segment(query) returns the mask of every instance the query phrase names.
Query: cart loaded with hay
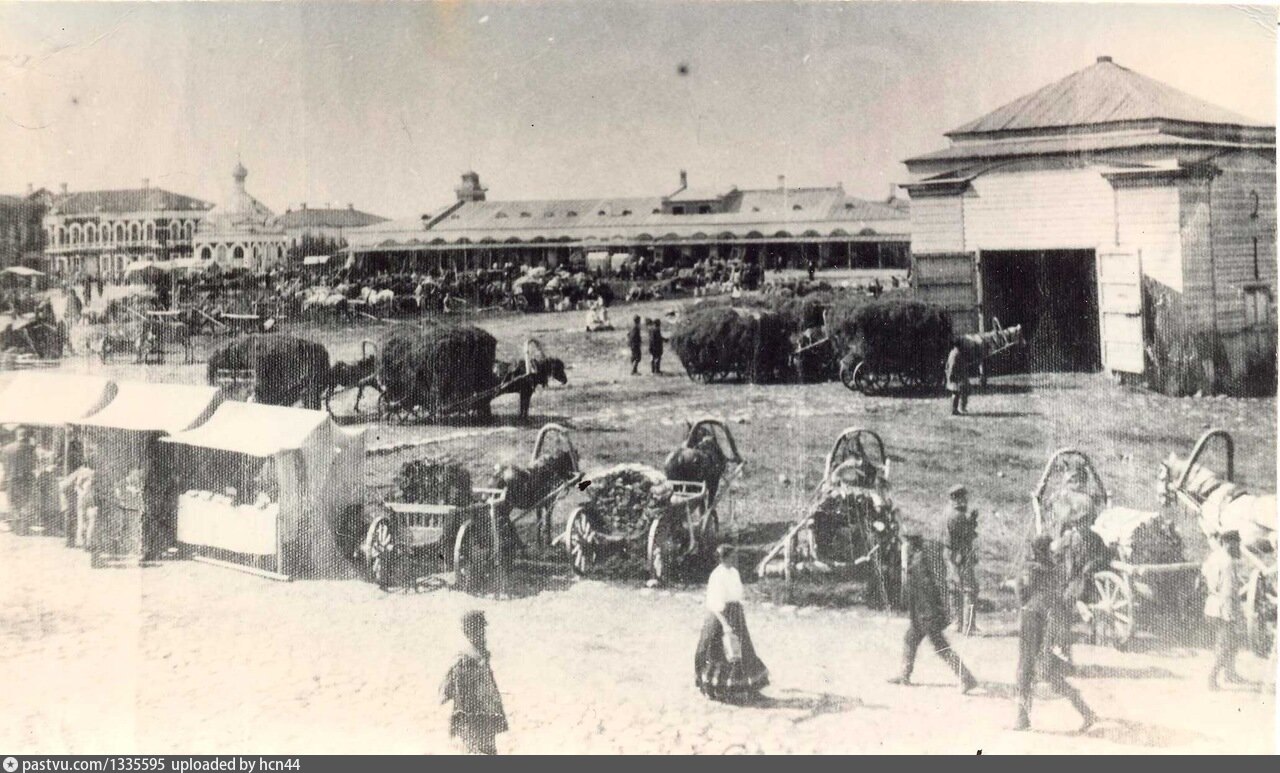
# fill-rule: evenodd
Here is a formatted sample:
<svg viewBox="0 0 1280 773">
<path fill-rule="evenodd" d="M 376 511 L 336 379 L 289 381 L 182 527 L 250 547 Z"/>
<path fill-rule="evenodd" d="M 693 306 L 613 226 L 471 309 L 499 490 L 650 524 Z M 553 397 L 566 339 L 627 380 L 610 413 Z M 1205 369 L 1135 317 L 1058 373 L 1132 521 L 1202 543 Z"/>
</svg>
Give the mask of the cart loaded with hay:
<svg viewBox="0 0 1280 773">
<path fill-rule="evenodd" d="M 570 515 L 563 537 L 574 573 L 582 575 L 609 568 L 626 573 L 642 558 L 651 583 L 664 583 L 699 566 L 710 569 L 719 540 L 721 506 L 727 500 L 731 481 L 745 466 L 728 427 L 718 419 L 705 418 L 688 425 L 683 443 L 667 457 L 663 471 L 637 463 L 620 464 L 584 477 L 583 484 L 588 499 Z"/>
<path fill-rule="evenodd" d="M 450 584 L 469 593 L 504 592 L 513 562 L 528 553 L 518 529 L 524 517 L 532 517 L 536 541 L 546 542 L 555 505 L 581 478 L 576 450 L 564 428 L 550 423 L 541 429 L 528 465 L 501 466 L 485 487 L 473 486 L 470 474 L 460 462 L 448 457 L 433 457 L 405 462 L 384 499 L 369 507 L 363 537 L 356 549 L 368 579 L 383 588 L 423 589 Z"/>
<path fill-rule="evenodd" d="M 839 367 L 840 380 L 848 389 L 869 395 L 882 394 L 895 383 L 907 388 L 936 387 L 942 383 L 946 358 L 952 343 L 952 330 L 949 318 L 940 307 L 916 301 L 883 300 L 847 309 L 835 307 L 826 328 L 840 354 Z"/>
<path fill-rule="evenodd" d="M 417 329 L 403 327 L 386 338 L 377 354 L 375 381 L 379 391 L 378 412 L 380 420 L 413 421 L 472 414 L 486 419 L 491 415 L 490 402 L 501 394 L 518 394 L 520 398 L 520 419 L 527 418 L 530 399 L 535 388 L 547 386 L 550 380 L 566 383 L 563 361 L 547 356 L 536 338 L 525 341 L 523 360 L 512 364 L 496 360 L 496 339 L 486 331 L 470 325 L 430 324 Z"/>
<path fill-rule="evenodd" d="M 1107 555 L 1086 580 L 1077 606 L 1081 619 L 1089 626 L 1094 642 L 1124 649 L 1140 631 L 1169 635 L 1184 633 L 1199 622 L 1203 597 L 1199 582 L 1199 563 L 1187 560 L 1183 540 L 1172 522 L 1159 512 L 1112 506 L 1109 495 L 1088 455 L 1074 449 L 1060 449 L 1049 460 L 1031 497 L 1033 514 L 1032 533 L 1059 537 L 1073 522 L 1084 521 L 1106 546 Z"/>
<path fill-rule="evenodd" d="M 768 550 L 755 569 L 758 577 L 783 576 L 788 582 L 798 575 L 847 577 L 864 582 L 867 589 L 866 598 L 879 607 L 898 606 L 901 600 L 901 563 L 900 524 L 897 510 L 888 494 L 889 463 L 882 440 L 875 431 L 850 427 L 839 435 L 827 457 L 823 477 L 804 513 L 777 543 Z"/>
</svg>

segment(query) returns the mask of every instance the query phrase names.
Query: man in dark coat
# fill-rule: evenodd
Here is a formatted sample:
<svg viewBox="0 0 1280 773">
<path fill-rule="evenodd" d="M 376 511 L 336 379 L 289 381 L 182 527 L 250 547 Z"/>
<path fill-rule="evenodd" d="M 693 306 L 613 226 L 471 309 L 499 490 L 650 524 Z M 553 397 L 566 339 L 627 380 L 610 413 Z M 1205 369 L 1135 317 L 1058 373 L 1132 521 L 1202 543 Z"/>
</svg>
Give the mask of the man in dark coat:
<svg viewBox="0 0 1280 773">
<path fill-rule="evenodd" d="M 948 622 L 941 590 L 923 550 L 923 538 L 917 534 L 905 535 L 906 560 L 905 597 L 910 624 L 905 634 L 901 674 L 889 680 L 893 684 L 910 685 L 917 649 L 924 639 L 928 638 L 935 651 L 951 668 L 960 680 L 962 693 L 966 693 L 977 686 L 977 682 L 942 633 Z"/>
<path fill-rule="evenodd" d="M 977 558 L 976 542 L 977 534 L 977 513 L 968 508 L 968 489 L 962 485 L 955 485 L 949 492 L 949 507 L 947 523 L 947 555 L 950 572 L 949 590 L 957 620 L 956 628 L 967 635 L 977 629 L 975 619 L 979 588 L 976 574 Z"/>
<path fill-rule="evenodd" d="M 11 519 L 15 520 L 24 531 L 31 526 L 36 466 L 36 452 L 28 429 L 21 427 L 16 431 L 14 441 L 4 447 L 2 452 L 4 480 L 4 486 L 8 499 Z"/>
<path fill-rule="evenodd" d="M 969 382 L 971 365 L 968 355 L 964 352 L 962 347 L 957 343 L 951 349 L 946 360 L 945 371 L 946 390 L 951 393 L 951 415 L 959 415 L 967 412 L 967 403 L 970 386 Z"/>
<path fill-rule="evenodd" d="M 497 754 L 495 736 L 509 729 L 501 698 L 490 666 L 485 634 L 486 622 L 484 612 L 473 610 L 464 614 L 461 622 L 466 644 L 440 686 L 441 703 L 453 702 L 450 724 L 450 736 L 459 739 L 469 753 L 491 755 Z"/>
<path fill-rule="evenodd" d="M 642 359 L 643 353 L 643 332 L 641 328 L 641 316 L 635 315 L 633 321 L 633 325 L 628 334 L 628 342 L 630 350 L 631 364 L 631 375 L 638 375 L 638 367 Z"/>
<path fill-rule="evenodd" d="M 1095 714 L 1064 676 L 1065 664 L 1057 655 L 1047 651 L 1046 633 L 1051 617 L 1062 612 L 1061 572 L 1052 555 L 1052 539 L 1047 535 L 1040 535 L 1032 542 L 1031 553 L 1018 580 L 1017 590 L 1020 607 L 1019 622 L 1019 656 L 1017 669 L 1018 713 L 1013 729 L 1022 731 L 1030 728 L 1030 715 L 1037 678 L 1043 679 L 1056 692 L 1069 700 L 1082 718 L 1081 733 L 1097 721 Z"/>
<path fill-rule="evenodd" d="M 667 339 L 663 337 L 661 330 L 660 320 L 655 319 L 650 330 L 649 339 L 649 351 L 651 358 L 651 373 L 661 375 L 661 361 L 664 350 L 664 344 Z"/>
</svg>

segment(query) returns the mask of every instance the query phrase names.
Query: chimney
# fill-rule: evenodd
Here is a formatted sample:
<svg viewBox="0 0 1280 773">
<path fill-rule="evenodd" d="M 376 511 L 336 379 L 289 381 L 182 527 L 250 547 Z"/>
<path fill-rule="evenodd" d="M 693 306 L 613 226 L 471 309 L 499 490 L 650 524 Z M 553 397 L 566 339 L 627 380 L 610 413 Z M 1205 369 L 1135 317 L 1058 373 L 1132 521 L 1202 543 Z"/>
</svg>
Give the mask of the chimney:
<svg viewBox="0 0 1280 773">
<path fill-rule="evenodd" d="M 682 169 L 679 173 L 680 190 L 685 190 L 687 187 L 687 171 Z"/>
<path fill-rule="evenodd" d="M 29 196 L 33 195 L 34 191 L 34 187 L 32 183 L 28 182 L 26 186 L 26 194 Z"/>
<path fill-rule="evenodd" d="M 786 179 L 785 175 L 778 175 L 778 185 L 779 189 L 784 190 L 786 189 Z"/>
<path fill-rule="evenodd" d="M 68 183 L 64 182 L 60 184 L 60 188 L 61 194 L 66 195 L 68 192 Z"/>
<path fill-rule="evenodd" d="M 307 203 L 302 201 L 301 206 L 301 210 L 307 210 Z"/>
<path fill-rule="evenodd" d="M 354 211 L 354 204 L 349 202 L 347 205 L 347 209 L 350 211 Z"/>
<path fill-rule="evenodd" d="M 142 188 L 145 190 L 149 190 L 150 186 L 150 182 L 149 178 L 142 178 Z"/>
<path fill-rule="evenodd" d="M 1097 57 L 1097 63 L 1112 63 L 1113 61 L 1112 57 L 1108 55 L 1101 55 Z"/>
</svg>

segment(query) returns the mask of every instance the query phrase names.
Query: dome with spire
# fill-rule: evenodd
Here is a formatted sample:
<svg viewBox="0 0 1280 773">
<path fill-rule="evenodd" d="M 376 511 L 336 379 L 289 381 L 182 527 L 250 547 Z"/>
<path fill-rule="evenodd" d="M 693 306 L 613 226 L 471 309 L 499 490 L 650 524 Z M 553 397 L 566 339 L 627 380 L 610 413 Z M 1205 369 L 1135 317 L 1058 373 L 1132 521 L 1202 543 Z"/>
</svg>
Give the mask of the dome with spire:
<svg viewBox="0 0 1280 773">
<path fill-rule="evenodd" d="M 247 192 L 245 185 L 248 172 L 242 163 L 237 162 L 232 175 L 234 183 L 229 199 L 211 210 L 201 229 L 209 232 L 272 232 L 276 230 L 271 224 L 275 217 L 274 212 Z"/>
</svg>

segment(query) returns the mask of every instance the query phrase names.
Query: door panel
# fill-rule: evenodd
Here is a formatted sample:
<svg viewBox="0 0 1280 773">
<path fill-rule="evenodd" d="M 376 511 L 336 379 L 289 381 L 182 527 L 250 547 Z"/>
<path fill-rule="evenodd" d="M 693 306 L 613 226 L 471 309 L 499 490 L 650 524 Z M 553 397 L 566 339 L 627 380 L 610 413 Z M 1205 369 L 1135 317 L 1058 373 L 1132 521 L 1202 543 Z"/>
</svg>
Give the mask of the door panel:
<svg viewBox="0 0 1280 773">
<path fill-rule="evenodd" d="M 1109 370 L 1130 373 L 1144 373 L 1145 367 L 1141 282 L 1141 251 L 1104 247 L 1097 250 L 1098 293 L 1103 367 Z"/>
<path fill-rule="evenodd" d="M 978 295 L 975 277 L 976 256 L 972 253 L 937 253 L 933 254 L 912 254 L 913 282 L 916 296 L 919 300 L 938 305 L 946 311 L 951 319 L 954 332 L 958 334 L 972 332 L 978 330 Z"/>
</svg>

